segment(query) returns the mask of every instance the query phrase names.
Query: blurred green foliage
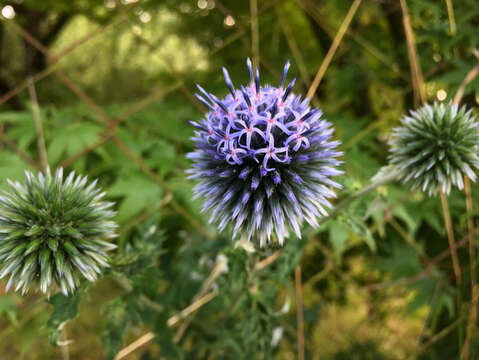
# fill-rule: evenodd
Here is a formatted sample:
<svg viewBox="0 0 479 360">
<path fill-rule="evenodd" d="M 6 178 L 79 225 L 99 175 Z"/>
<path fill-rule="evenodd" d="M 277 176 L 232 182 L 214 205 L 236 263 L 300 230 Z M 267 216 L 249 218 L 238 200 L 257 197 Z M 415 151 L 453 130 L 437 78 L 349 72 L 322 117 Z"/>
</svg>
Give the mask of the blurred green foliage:
<svg viewBox="0 0 479 360">
<path fill-rule="evenodd" d="M 205 110 L 192 96 L 196 82 L 221 96 L 227 94 L 220 68 L 226 65 L 235 84 L 246 83 L 245 57 L 253 56 L 250 1 L 215 0 L 69 1 L 1 0 L 0 9 L 10 4 L 15 10 L 15 19 L 0 22 L 0 185 L 8 178 L 21 179 L 24 170 L 38 167 L 37 137 L 27 79 L 34 75 L 50 167 L 64 166 L 98 179 L 111 200 L 116 201 L 121 234 L 113 268 L 72 303 L 55 295 L 48 303 L 36 293 L 23 298 L 0 293 L 0 358 L 5 359 L 48 359 L 61 357 L 61 349 L 47 344 L 61 340 L 60 324 L 71 318 L 65 327 L 71 359 L 112 359 L 124 346 L 151 330 L 156 336 L 150 344 L 135 351 L 131 359 L 296 359 L 297 350 L 294 267 L 302 264 L 306 359 L 457 359 L 463 346 L 471 303 L 465 203 L 464 194 L 453 190 L 449 200 L 463 273 L 461 285 L 455 285 L 439 199 L 411 192 L 397 184 L 382 186 L 357 201 L 316 230 L 307 228 L 302 240 L 290 238 L 274 262 L 258 270 L 256 265 L 279 249 L 262 249 L 252 253 L 232 243 L 228 233 L 219 234 L 200 212 L 201 201 L 192 199 L 192 182 L 185 180 L 184 170 L 190 166 L 184 155 L 191 149 L 189 120 L 200 118 Z M 336 136 L 341 140 L 346 172 L 339 201 L 363 187 L 387 160 L 387 137 L 401 115 L 415 105 L 408 53 L 399 0 L 363 0 L 313 99 L 336 128 Z M 305 94 L 353 1 L 327 0 L 258 0 L 259 56 L 264 82 L 277 83 L 285 60 L 292 60 L 291 73 L 299 79 L 294 92 Z M 451 101 L 468 72 L 478 63 L 472 51 L 478 46 L 479 4 L 476 0 L 453 1 L 456 32 L 452 34 L 446 1 L 411 0 L 407 1 L 429 102 L 437 99 L 439 89 L 447 92 L 444 101 Z M 166 326 L 169 319 L 212 290 L 216 297 L 173 328 Z M 475 108 L 479 102 L 479 78 L 474 78 L 465 89 L 463 103 Z M 50 58 L 28 41 L 14 24 L 19 25 L 49 49 Z M 471 358 L 479 356 L 479 337 L 475 326 L 469 338 Z M 228 265 L 204 291 L 203 287 L 224 256 Z M 473 184 L 473 205 L 478 208 L 479 191 Z"/>
</svg>

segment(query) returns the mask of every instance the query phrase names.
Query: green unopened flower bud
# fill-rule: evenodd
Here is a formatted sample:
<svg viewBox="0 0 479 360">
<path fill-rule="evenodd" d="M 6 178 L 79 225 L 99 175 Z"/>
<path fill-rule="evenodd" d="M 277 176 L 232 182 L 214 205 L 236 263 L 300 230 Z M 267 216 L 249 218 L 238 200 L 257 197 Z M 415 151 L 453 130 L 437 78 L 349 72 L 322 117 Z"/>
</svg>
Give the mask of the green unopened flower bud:
<svg viewBox="0 0 479 360">
<path fill-rule="evenodd" d="M 113 203 L 101 201 L 105 194 L 96 186 L 96 180 L 87 186 L 87 177 L 77 176 L 72 171 L 67 178 L 63 180 L 63 171 L 60 167 L 52 177 L 49 169 L 45 175 L 40 173 L 36 176 L 27 171 L 25 184 L 8 181 L 10 188 L 0 198 L 0 262 L 3 266 L 0 272 L 0 278 L 9 277 L 6 287 L 7 291 L 14 285 L 15 291 L 20 290 L 24 295 L 35 283 L 42 293 L 50 293 L 52 287 L 58 287 L 66 295 L 74 292 L 82 277 L 95 282 L 103 267 L 108 267 L 107 251 L 114 249 L 115 245 L 105 241 L 116 237 L 115 230 L 117 225 L 111 220 L 115 213 L 111 209 Z"/>
<path fill-rule="evenodd" d="M 401 121 L 401 126 L 394 129 L 390 143 L 391 147 L 389 160 L 400 180 L 406 183 L 411 184 L 412 188 L 419 188 L 431 195 L 435 194 L 440 190 L 448 195 L 453 185 L 463 190 L 463 178 L 466 174 L 473 182 L 476 178 L 475 172 L 479 167 L 479 144 L 478 123 L 470 110 L 450 104 L 446 105 L 436 103 L 432 105 L 426 105 L 416 111 L 411 111 L 409 116 L 405 116 Z"/>
</svg>

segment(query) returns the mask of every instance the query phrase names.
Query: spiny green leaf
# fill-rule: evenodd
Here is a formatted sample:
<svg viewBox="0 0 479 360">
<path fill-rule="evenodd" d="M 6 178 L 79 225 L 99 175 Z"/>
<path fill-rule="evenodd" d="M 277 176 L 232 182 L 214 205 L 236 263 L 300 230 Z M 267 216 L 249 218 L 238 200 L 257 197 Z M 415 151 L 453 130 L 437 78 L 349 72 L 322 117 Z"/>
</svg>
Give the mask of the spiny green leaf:
<svg viewBox="0 0 479 360">
<path fill-rule="evenodd" d="M 80 292 L 70 296 L 66 296 L 62 294 L 58 293 L 50 298 L 48 302 L 53 306 L 53 311 L 49 318 L 47 323 L 47 327 L 49 331 L 49 337 L 50 341 L 53 345 L 57 345 L 61 338 L 61 329 L 64 324 L 68 321 L 76 317 L 78 312 L 78 308 L 80 300 Z"/>
</svg>

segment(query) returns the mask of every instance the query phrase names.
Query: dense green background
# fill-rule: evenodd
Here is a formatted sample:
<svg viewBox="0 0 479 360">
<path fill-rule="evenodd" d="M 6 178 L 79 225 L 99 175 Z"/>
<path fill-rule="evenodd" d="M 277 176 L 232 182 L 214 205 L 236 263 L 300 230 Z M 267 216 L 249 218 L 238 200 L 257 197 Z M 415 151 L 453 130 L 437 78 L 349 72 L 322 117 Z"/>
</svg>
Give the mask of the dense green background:
<svg viewBox="0 0 479 360">
<path fill-rule="evenodd" d="M 359 200 L 317 230 L 306 228 L 302 241 L 291 237 L 275 262 L 257 271 L 254 264 L 277 250 L 266 248 L 251 254 L 233 246 L 228 233 L 219 234 L 200 213 L 201 201 L 192 201 L 192 182 L 186 180 L 184 170 L 190 165 L 183 155 L 192 148 L 190 119 L 200 119 L 205 109 L 192 97 L 196 82 L 221 97 L 227 93 L 220 66 L 227 66 L 235 84 L 247 82 L 246 57 L 260 58 L 262 82 L 278 83 L 284 61 L 292 61 L 291 74 L 299 78 L 294 92 L 305 94 L 353 1 L 347 0 L 258 0 L 259 54 L 252 45 L 250 1 L 168 0 L 119 1 L 115 0 L 1 0 L 0 9 L 9 4 L 17 11 L 14 20 L 0 20 L 0 187 L 7 178 L 21 179 L 24 169 L 34 170 L 40 164 L 28 78 L 33 77 L 43 124 L 49 164 L 97 177 L 111 199 L 118 202 L 116 219 L 121 226 L 116 265 L 105 277 L 64 305 L 61 298 L 51 298 L 57 312 L 46 325 L 53 309 L 40 294 L 4 295 L 0 285 L 0 359 L 49 359 L 62 357 L 60 348 L 49 344 L 58 338 L 58 311 L 79 309 L 77 317 L 67 324 L 67 338 L 75 341 L 68 348 L 72 359 L 111 359 L 122 347 L 150 330 L 156 333 L 156 340 L 136 351 L 129 359 L 228 359 L 255 358 L 296 359 L 297 347 L 294 268 L 299 260 L 302 267 L 306 359 L 458 359 L 463 345 L 471 304 L 464 193 L 452 191 L 449 200 L 463 273 L 462 283 L 455 285 L 439 199 L 412 192 L 397 184 L 383 186 Z M 413 90 L 409 59 L 399 0 L 363 0 L 317 91 L 314 100 L 334 126 L 345 155 L 342 198 L 366 185 L 379 168 L 387 163 L 387 136 L 403 114 L 418 103 Z M 408 0 L 408 8 L 429 102 L 445 91 L 450 102 L 466 75 L 478 62 L 473 53 L 479 39 L 479 3 L 475 0 L 452 1 L 454 14 L 448 12 L 446 0 Z M 166 320 L 190 304 L 213 268 L 219 253 L 228 257 L 228 272 L 217 277 L 213 286 L 219 294 L 184 323 L 188 325 L 179 341 L 174 340 L 178 328 L 167 329 Z M 475 108 L 479 102 L 479 80 L 473 80 L 465 89 L 463 103 Z M 479 356 L 479 337 L 475 327 L 470 337 L 471 359 Z M 478 208 L 479 193 L 473 184 L 474 209 Z M 283 334 L 279 342 L 272 342 L 272 332 Z M 29 34 L 45 47 L 33 45 Z M 451 31 L 451 15 L 457 30 Z M 161 310 L 144 302 L 160 304 Z"/>
</svg>

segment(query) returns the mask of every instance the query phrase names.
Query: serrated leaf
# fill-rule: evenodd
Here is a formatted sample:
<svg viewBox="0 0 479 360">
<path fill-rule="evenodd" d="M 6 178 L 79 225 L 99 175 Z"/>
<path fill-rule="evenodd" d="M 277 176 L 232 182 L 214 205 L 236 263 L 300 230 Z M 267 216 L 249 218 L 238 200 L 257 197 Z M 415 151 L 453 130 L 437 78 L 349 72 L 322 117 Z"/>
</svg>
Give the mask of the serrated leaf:
<svg viewBox="0 0 479 360">
<path fill-rule="evenodd" d="M 80 123 L 73 123 L 56 129 L 48 146 L 48 156 L 50 163 L 56 163 L 64 156 L 71 156 L 76 154 L 86 147 L 96 142 L 101 134 L 104 130 L 101 126 L 91 123 L 84 122 Z"/>
<path fill-rule="evenodd" d="M 80 301 L 80 297 L 81 291 L 80 291 L 70 296 L 66 296 L 60 293 L 57 294 L 51 297 L 48 302 L 53 306 L 53 311 L 49 318 L 47 323 L 47 327 L 49 331 L 49 337 L 50 341 L 53 345 L 57 345 L 61 338 L 61 328 L 64 323 L 72 319 L 77 316 L 78 310 L 78 306 Z"/>
<path fill-rule="evenodd" d="M 170 172 L 174 167 L 176 162 L 184 160 L 183 156 L 176 158 L 176 153 L 174 145 L 165 141 L 159 140 L 154 143 L 153 148 L 149 152 L 148 156 L 146 160 L 147 165 L 153 168 L 158 169 L 161 176 L 164 176 Z"/>
<path fill-rule="evenodd" d="M 136 174 L 127 178 L 119 179 L 109 190 L 109 195 L 123 197 L 117 215 L 118 222 L 124 222 L 133 216 L 136 215 L 145 209 L 152 209 L 156 207 L 160 204 L 163 193 L 163 191 L 160 186 L 141 174 Z"/>
</svg>

